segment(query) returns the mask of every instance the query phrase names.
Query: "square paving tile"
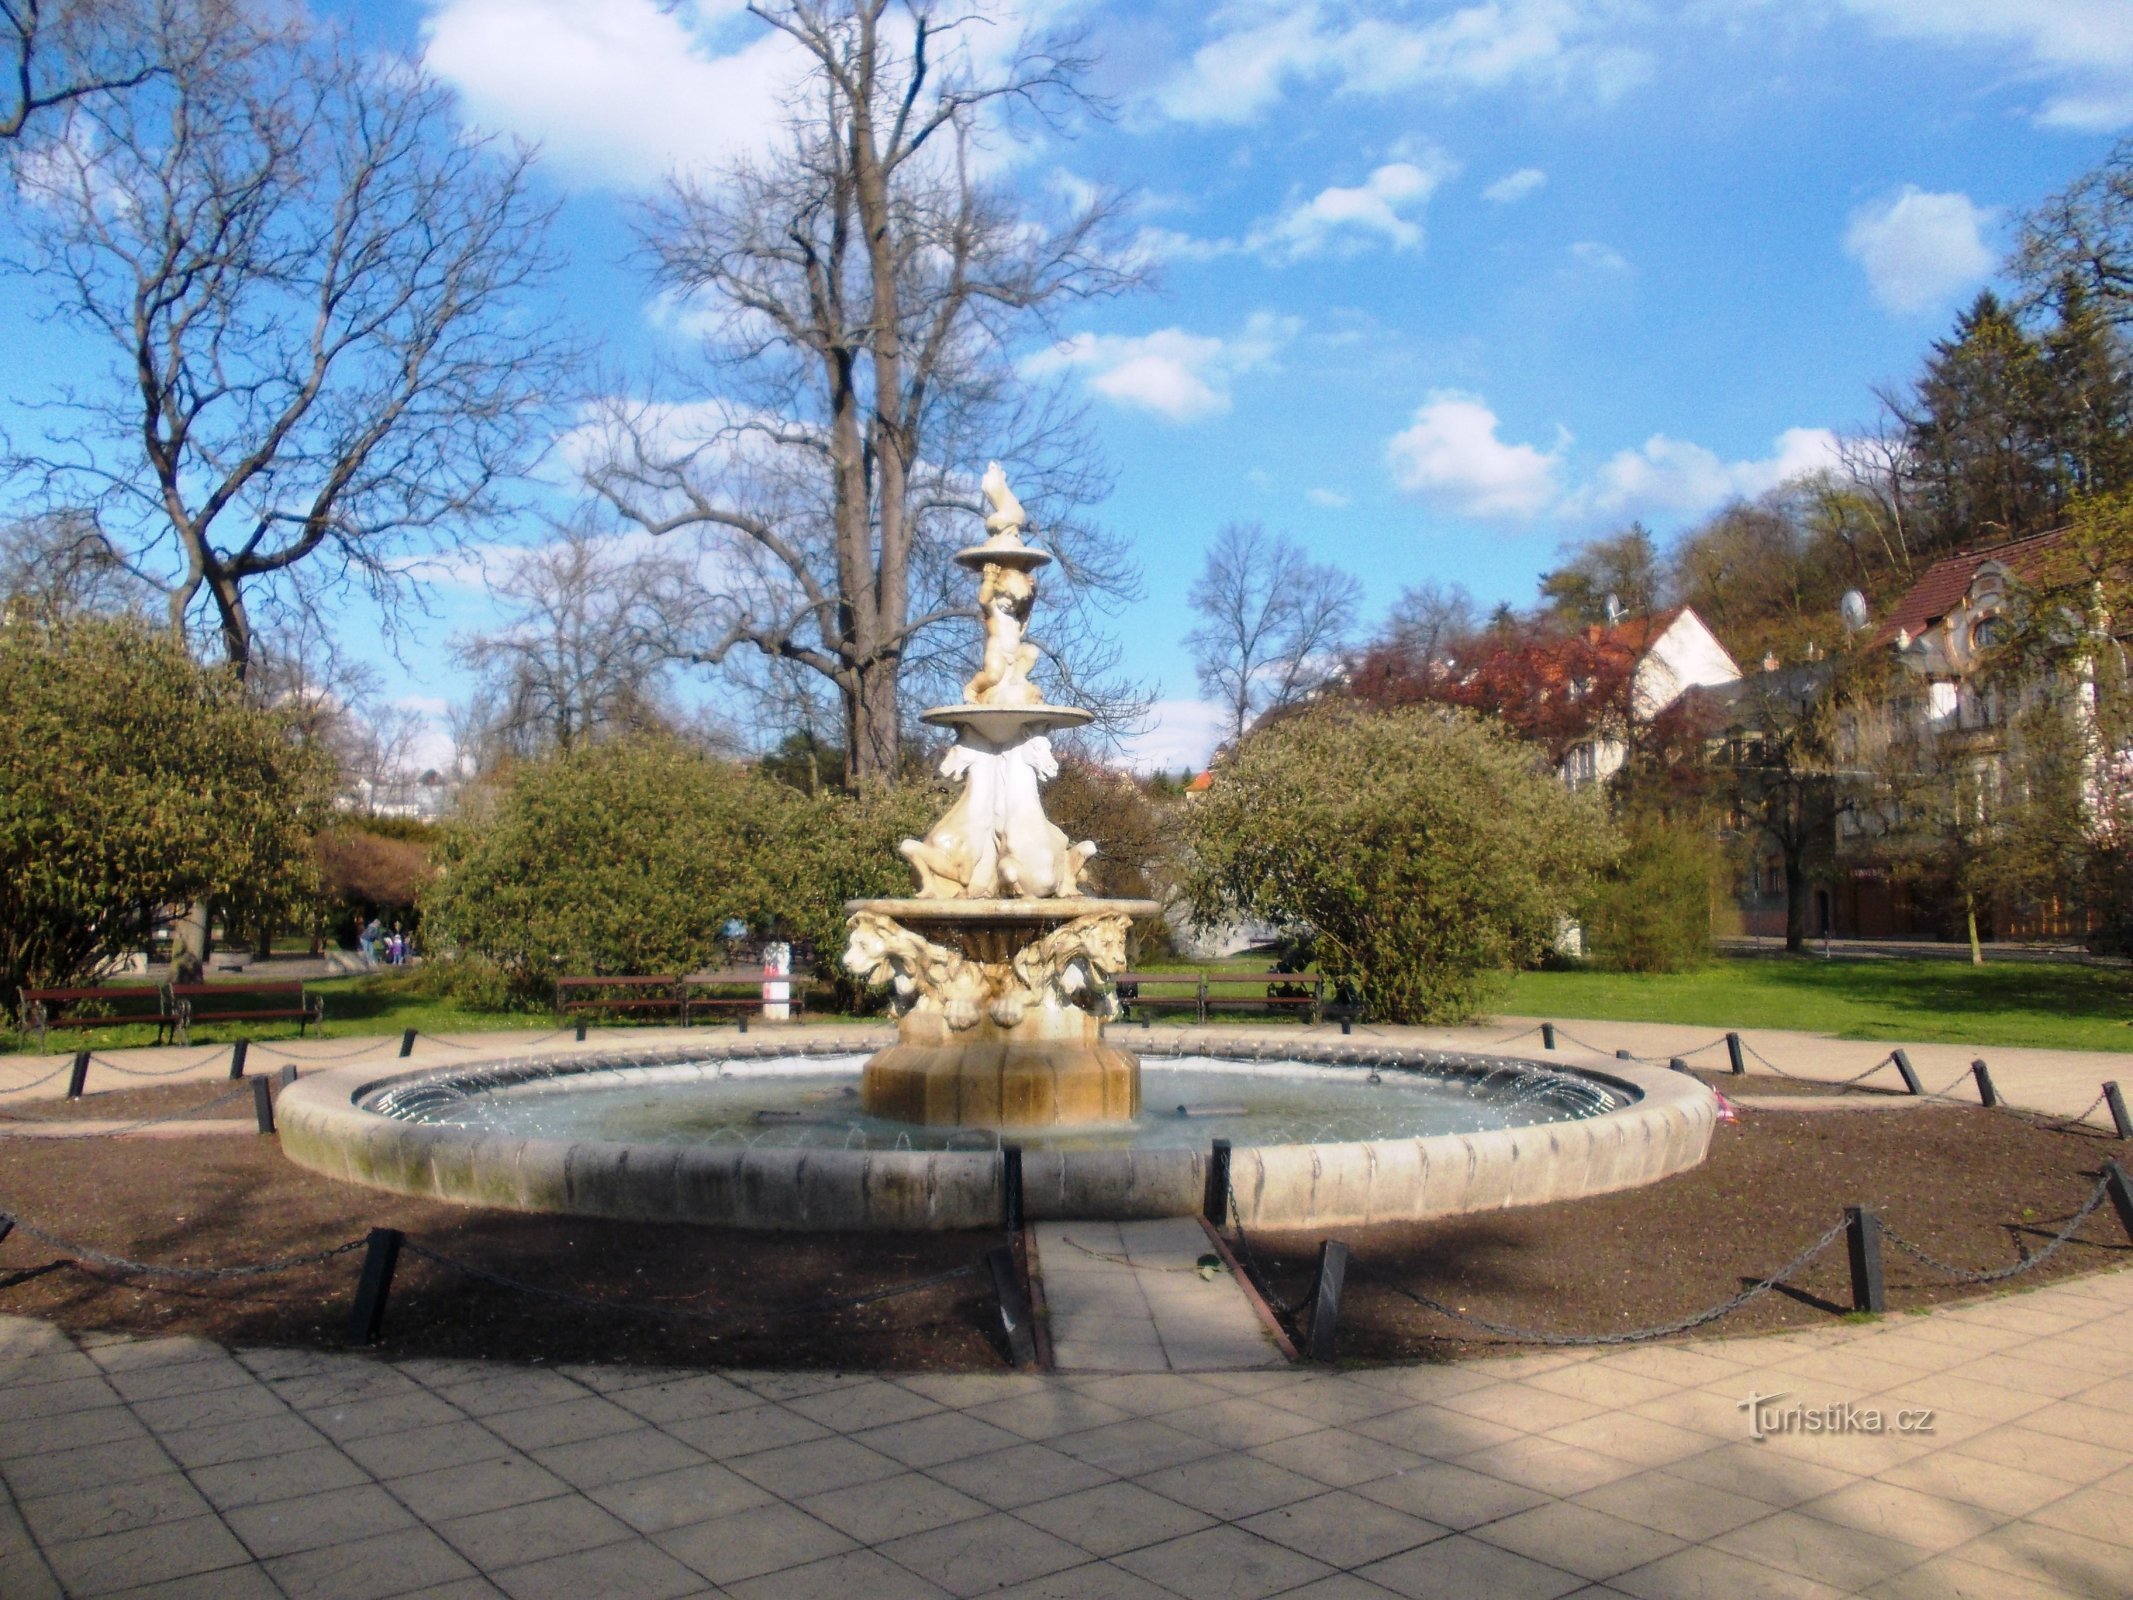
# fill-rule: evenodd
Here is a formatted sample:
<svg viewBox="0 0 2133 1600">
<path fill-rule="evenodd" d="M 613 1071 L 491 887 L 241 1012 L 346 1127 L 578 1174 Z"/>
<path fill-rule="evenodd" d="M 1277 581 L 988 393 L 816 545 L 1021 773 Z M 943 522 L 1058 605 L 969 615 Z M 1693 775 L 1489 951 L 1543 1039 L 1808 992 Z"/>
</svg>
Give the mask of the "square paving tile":
<svg viewBox="0 0 2133 1600">
<path fill-rule="evenodd" d="M 776 1502 L 686 1525 L 655 1536 L 655 1542 L 697 1572 L 721 1587 L 768 1573 L 778 1572 L 854 1548 L 851 1538 L 790 1505 Z"/>
<path fill-rule="evenodd" d="M 112 1486 L 173 1472 L 174 1461 L 151 1436 L 143 1436 L 26 1456 L 5 1463 L 0 1475 L 19 1500 L 85 1488 Z"/>
<path fill-rule="evenodd" d="M 633 1479 L 589 1491 L 588 1497 L 640 1532 L 650 1534 L 772 1503 L 772 1494 L 720 1465 L 709 1463 Z"/>
<path fill-rule="evenodd" d="M 1129 1412 L 1059 1385 L 1001 1401 L 970 1407 L 966 1413 L 1031 1441 L 1043 1442 L 1129 1419 Z"/>
<path fill-rule="evenodd" d="M 1363 1568 L 1359 1575 L 1410 1600 L 1471 1600 L 1484 1595 L 1490 1600 L 1553 1600 L 1585 1585 L 1583 1579 L 1465 1534 L 1455 1534 Z"/>
<path fill-rule="evenodd" d="M 1330 1574 L 1328 1565 L 1235 1526 L 1220 1526 L 1120 1556 L 1116 1564 L 1188 1600 L 1251 1600 L 1285 1591 Z"/>
<path fill-rule="evenodd" d="M 894 1477 L 868 1482 L 855 1488 L 839 1489 L 797 1501 L 801 1508 L 865 1545 L 876 1545 L 901 1537 L 992 1513 L 992 1507 L 920 1473 L 906 1472 Z"/>
<path fill-rule="evenodd" d="M 1124 1482 L 1107 1484 L 1027 1505 L 1018 1514 L 1024 1519 L 1094 1555 L 1107 1557 L 1183 1535 L 1213 1525 L 1209 1516 L 1134 1484 Z"/>
<path fill-rule="evenodd" d="M 1761 1565 L 1707 1545 L 1693 1547 L 1610 1580 L 1609 1591 L 1628 1594 L 1642 1600 L 1839 1600 L 1850 1591 L 1829 1586 L 1793 1572 Z"/>
<path fill-rule="evenodd" d="M 629 1600 L 668 1600 L 703 1592 L 702 1576 L 656 1546 L 643 1540 L 630 1540 L 489 1572 L 490 1580 L 514 1600 L 585 1600 L 589 1597 L 625 1597 Z"/>
<path fill-rule="evenodd" d="M 1256 1399 L 1230 1398 L 1210 1404 L 1169 1412 L 1163 1418 L 1164 1425 L 1211 1441 L 1230 1449 L 1239 1450 L 1320 1430 L 1322 1424 L 1311 1417 L 1269 1405 Z"/>
<path fill-rule="evenodd" d="M 211 1515 L 212 1507 L 183 1475 L 170 1468 L 159 1475 L 118 1484 L 86 1486 L 43 1498 L 21 1500 L 16 1510 L 40 1543 L 50 1545 Z"/>
<path fill-rule="evenodd" d="M 1153 1491 L 1228 1522 L 1323 1493 L 1324 1486 L 1311 1479 L 1251 1456 L 1222 1454 L 1141 1475 L 1135 1480 Z"/>
<path fill-rule="evenodd" d="M 2024 1581 L 2050 1583 L 2060 1594 L 2096 1600 L 2119 1600 L 2127 1591 L 2127 1565 L 2125 1549 L 2063 1530 L 2015 1522 L 1947 1554 L 1953 1558 L 2002 1571 Z"/>
<path fill-rule="evenodd" d="M 1685 1547 L 1682 1538 L 1583 1506 L 1559 1501 L 1518 1513 L 1475 1530 L 1475 1537 L 1590 1580 L 1603 1580 L 1670 1555 Z"/>
<path fill-rule="evenodd" d="M 322 1444 L 289 1453 L 195 1469 L 191 1475 L 194 1483 L 212 1504 L 226 1510 L 368 1483 L 371 1476 L 357 1463 L 332 1446 Z"/>
<path fill-rule="evenodd" d="M 492 1414 L 481 1419 L 485 1427 L 519 1449 L 529 1451 L 585 1441 L 643 1428 L 643 1420 L 606 1398 L 588 1396 Z"/>
<path fill-rule="evenodd" d="M 713 1373 L 680 1378 L 665 1379 L 611 1392 L 614 1402 L 646 1420 L 661 1424 L 749 1408 L 762 1403 L 756 1394 Z"/>
<path fill-rule="evenodd" d="M 435 1530 L 483 1571 L 585 1550 L 632 1537 L 635 1531 L 589 1500 L 577 1495 L 566 1495 L 440 1522 Z"/>
<path fill-rule="evenodd" d="M 1661 1471 L 1651 1471 L 1577 1495 L 1575 1503 L 1693 1542 L 1703 1541 L 1770 1514 L 1773 1507 L 1762 1501 Z"/>
<path fill-rule="evenodd" d="M 1460 1531 L 1484 1524 L 1546 1502 L 1550 1497 L 1532 1488 L 1452 1464 L 1432 1463 L 1356 1486 L 1355 1492 L 1361 1497 Z"/>
<path fill-rule="evenodd" d="M 1084 1462 L 1045 1445 L 1025 1444 L 993 1453 L 971 1457 L 932 1467 L 931 1475 L 1000 1509 L 1013 1509 L 1057 1495 L 1062 1495 L 1111 1480 L 1114 1474 L 1101 1466 Z"/>
<path fill-rule="evenodd" d="M 881 1554 L 957 1596 L 971 1596 L 1081 1564 L 1090 1558 L 1079 1548 L 1007 1513 L 997 1512 L 899 1539 L 879 1547 Z"/>
<path fill-rule="evenodd" d="M 251 1556 L 222 1523 L 211 1515 L 153 1525 L 44 1547 L 44 1556 L 69 1596 L 99 1596 L 127 1588 L 248 1564 Z"/>
<path fill-rule="evenodd" d="M 299 1416 L 287 1415 L 262 1421 L 159 1434 L 158 1440 L 175 1461 L 189 1469 L 282 1454 L 326 1443 L 324 1436 Z M 139 1427 L 127 1418 L 128 1426 Z"/>
<path fill-rule="evenodd" d="M 748 1454 L 782 1446 L 830 1437 L 831 1430 L 774 1404 L 759 1404 L 746 1409 L 691 1418 L 664 1424 L 662 1430 L 716 1460 L 725 1461 Z"/>
<path fill-rule="evenodd" d="M 1222 1447 L 1211 1440 L 1170 1427 L 1167 1422 L 1150 1419 L 1133 1419 L 1066 1436 L 1055 1442 L 1057 1450 L 1116 1476 L 1135 1476 L 1219 1453 Z"/>
<path fill-rule="evenodd" d="M 389 1490 L 429 1523 L 498 1510 L 567 1493 L 569 1486 L 537 1463 L 515 1454 L 500 1454 L 493 1458 L 460 1466 L 443 1467 L 388 1480 Z"/>
<path fill-rule="evenodd" d="M 1173 1592 L 1159 1587 L 1113 1563 L 1093 1562 L 1016 1584 L 998 1592 L 997 1600 L 1174 1600 Z"/>
<path fill-rule="evenodd" d="M 368 1484 L 230 1510 L 224 1519 L 255 1556 L 265 1559 L 413 1527 L 416 1522 L 404 1506 L 382 1489 Z"/>
<path fill-rule="evenodd" d="M 1239 1526 L 1339 1568 L 1353 1568 L 1441 1538 L 1450 1531 L 1447 1526 L 1405 1513 L 1346 1491 L 1337 1491 L 1249 1516 Z"/>
<path fill-rule="evenodd" d="M 939 1600 L 949 1592 L 868 1550 L 852 1551 L 728 1586 L 725 1592 L 738 1600 L 863 1600 Z"/>
<path fill-rule="evenodd" d="M 187 1429 L 279 1418 L 289 1414 L 289 1408 L 266 1386 L 250 1380 L 242 1387 L 219 1388 L 200 1393 L 186 1393 L 133 1403 L 132 1410 L 139 1421 L 158 1434 Z"/>
<path fill-rule="evenodd" d="M 1921 1562 L 1931 1552 L 1883 1533 L 1845 1526 L 1792 1511 L 1782 1511 L 1719 1536 L 1708 1545 L 1764 1566 L 1780 1568 L 1848 1592 L 1863 1589 Z"/>
<path fill-rule="evenodd" d="M 291 1600 L 379 1600 L 478 1576 L 470 1564 L 429 1530 L 419 1528 L 320 1548 L 267 1562 L 267 1570 Z"/>
<path fill-rule="evenodd" d="M 1336 1488 L 1345 1488 L 1422 1466 L 1426 1458 L 1384 1442 L 1340 1428 L 1326 1428 L 1255 1447 L 1248 1453 Z"/>
<path fill-rule="evenodd" d="M 612 1434 L 533 1451 L 533 1457 L 541 1466 L 578 1489 L 591 1489 L 657 1472 L 708 1463 L 705 1455 L 664 1433 L 642 1427 L 627 1433 Z"/>
<path fill-rule="evenodd" d="M 854 1486 L 896 1476 L 906 1471 L 900 1463 L 844 1438 L 827 1438 L 755 1453 L 728 1462 L 734 1471 L 782 1497 L 790 1498 Z"/>
<path fill-rule="evenodd" d="M 1546 1439 L 1530 1436 L 1463 1455 L 1459 1464 L 1528 1485 L 1551 1495 L 1565 1497 L 1635 1474 L 1638 1469 L 1630 1463 L 1592 1451 Z"/>
<path fill-rule="evenodd" d="M 788 1409 L 844 1434 L 889 1424 L 906 1422 L 942 1410 L 939 1404 L 897 1384 L 884 1379 L 823 1393 L 804 1396 L 785 1402 Z"/>
<path fill-rule="evenodd" d="M 911 1421 L 853 1434 L 854 1441 L 912 1467 L 932 1467 L 1019 1445 L 1017 1436 L 958 1411 L 944 1410 Z"/>
<path fill-rule="evenodd" d="M 462 1419 L 347 1440 L 339 1449 L 378 1478 L 396 1478 L 442 1468 L 470 1466 L 514 1456 L 517 1452 L 478 1423 Z"/>
<path fill-rule="evenodd" d="M 345 1445 L 353 1441 L 464 1420 L 464 1413 L 429 1393 L 412 1393 L 346 1404 L 305 1408 L 303 1414 L 322 1432 Z"/>
</svg>

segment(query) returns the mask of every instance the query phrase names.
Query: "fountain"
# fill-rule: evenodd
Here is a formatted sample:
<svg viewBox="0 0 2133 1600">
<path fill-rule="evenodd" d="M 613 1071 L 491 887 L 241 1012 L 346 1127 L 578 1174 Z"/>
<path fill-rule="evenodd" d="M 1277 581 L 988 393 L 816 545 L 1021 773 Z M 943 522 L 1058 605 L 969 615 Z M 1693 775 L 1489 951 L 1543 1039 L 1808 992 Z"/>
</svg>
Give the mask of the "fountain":
<svg viewBox="0 0 2133 1600">
<path fill-rule="evenodd" d="M 1036 596 L 1035 575 L 1052 557 L 1022 541 L 1027 516 L 995 461 L 984 474 L 988 539 L 953 558 L 978 576 L 985 640 L 981 668 L 964 686 L 964 703 L 928 709 L 921 719 L 958 735 L 939 770 L 962 785 L 958 798 L 926 837 L 900 846 L 920 880 L 916 897 L 850 901 L 850 939 L 843 966 L 867 983 L 889 985 L 900 1037 L 866 1064 L 861 1098 L 868 1114 L 910 1123 L 1014 1128 L 1131 1123 L 1141 1110 L 1138 1060 L 1103 1041 L 1104 1022 L 1117 1011 L 1112 975 L 1124 967 L 1131 921 L 1161 911 L 1154 901 L 1087 898 L 1079 882 L 1096 844 L 1072 842 L 1043 812 L 1039 784 L 1058 772 L 1048 733 L 1091 720 L 1083 708 L 1048 705 L 1030 676 L 1040 653 L 1024 636 Z"/>
<path fill-rule="evenodd" d="M 445 1067 L 331 1067 L 290 1086 L 278 1104 L 283 1154 L 329 1176 L 406 1193 L 534 1211 L 784 1229 L 979 1228 L 998 1225 L 1005 1199 L 1007 1142 L 1020 1147 L 1025 1216 L 1135 1218 L 1198 1213 L 1209 1194 L 1212 1140 L 1233 1145 L 1229 1174 L 1240 1219 L 1250 1226 L 1316 1228 L 1447 1216 L 1588 1195 L 1656 1181 L 1704 1159 L 1717 1115 L 1712 1095 L 1688 1076 L 1574 1050 L 1535 1060 L 1472 1052 L 1404 1030 L 1372 1041 L 1298 1028 L 1143 1032 L 1140 1053 L 1168 1058 L 1143 1077 L 1140 1059 L 1105 1040 L 1133 919 L 1157 914 L 1156 903 L 1085 896 L 1080 881 L 1096 845 L 1072 841 L 1044 815 L 1039 784 L 1057 771 L 1048 735 L 1091 720 L 1085 709 L 1047 704 L 1030 675 L 1040 656 L 1025 634 L 1046 553 L 1024 543 L 1025 514 L 996 463 L 984 474 L 988 537 L 954 558 L 977 576 L 986 645 L 961 702 L 922 713 L 957 736 L 940 769 L 962 787 L 927 836 L 900 846 L 919 879 L 912 897 L 850 901 L 845 970 L 889 989 L 897 1033 L 866 1057 L 849 1029 L 774 1026 L 753 1037 L 459 1060 Z"/>
</svg>

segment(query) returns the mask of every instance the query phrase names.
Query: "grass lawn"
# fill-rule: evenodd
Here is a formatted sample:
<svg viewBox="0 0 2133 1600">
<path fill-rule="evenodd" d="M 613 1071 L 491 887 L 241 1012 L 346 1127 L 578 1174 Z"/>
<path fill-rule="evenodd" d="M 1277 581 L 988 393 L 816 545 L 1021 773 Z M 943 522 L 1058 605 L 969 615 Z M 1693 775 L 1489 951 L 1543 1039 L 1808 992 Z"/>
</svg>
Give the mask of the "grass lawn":
<svg viewBox="0 0 2133 1600">
<path fill-rule="evenodd" d="M 1503 1013 L 1548 1018 L 1682 1023 L 1724 1028 L 1775 1028 L 1825 1033 L 1850 1040 L 1931 1041 L 2066 1049 L 2133 1050 L 2133 974 L 2122 969 L 2039 962 L 1990 962 L 1981 968 L 1945 959 L 1825 960 L 1814 957 L 1759 956 L 1721 959 L 1690 973 L 1634 976 L 1587 970 L 1517 974 L 1496 1008 Z"/>
</svg>

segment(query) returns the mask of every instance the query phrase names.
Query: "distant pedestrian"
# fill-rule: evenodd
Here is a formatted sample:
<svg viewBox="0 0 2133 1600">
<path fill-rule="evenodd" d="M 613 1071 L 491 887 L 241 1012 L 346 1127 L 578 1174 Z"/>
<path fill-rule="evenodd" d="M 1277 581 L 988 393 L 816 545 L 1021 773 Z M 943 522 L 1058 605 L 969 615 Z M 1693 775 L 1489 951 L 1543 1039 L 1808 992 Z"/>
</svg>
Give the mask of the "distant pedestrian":
<svg viewBox="0 0 2133 1600">
<path fill-rule="evenodd" d="M 359 930 L 358 942 L 359 952 L 365 967 L 374 969 L 376 965 L 376 948 L 382 934 L 381 924 L 374 915 Z"/>
</svg>

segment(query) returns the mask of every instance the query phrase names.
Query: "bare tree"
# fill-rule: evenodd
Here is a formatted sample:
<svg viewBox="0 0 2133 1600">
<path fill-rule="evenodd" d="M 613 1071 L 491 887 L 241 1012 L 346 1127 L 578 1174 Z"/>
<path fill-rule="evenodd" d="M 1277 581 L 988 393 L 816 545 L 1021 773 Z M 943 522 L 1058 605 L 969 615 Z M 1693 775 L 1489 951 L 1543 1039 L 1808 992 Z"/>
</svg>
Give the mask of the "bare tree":
<svg viewBox="0 0 2133 1600">
<path fill-rule="evenodd" d="M 144 42 L 146 5 L 137 0 L 0 0 L 0 140 L 18 139 L 31 117 L 94 97 L 140 87 L 155 75 L 156 68 Z"/>
<path fill-rule="evenodd" d="M 1383 642 L 1405 649 L 1422 661 L 1442 661 L 1480 630 L 1481 622 L 1472 594 L 1461 583 L 1442 584 L 1432 578 L 1404 589 L 1389 611 L 1382 633 Z"/>
<path fill-rule="evenodd" d="M 1203 620 L 1184 640 L 1194 657 L 1201 691 L 1220 702 L 1228 715 L 1230 739 L 1238 738 L 1257 715 L 1296 703 L 1327 670 L 1347 642 L 1363 592 L 1357 579 L 1334 565 L 1313 563 L 1301 546 L 1254 523 L 1230 524 L 1221 529 L 1188 599 Z"/>
<path fill-rule="evenodd" d="M 160 0 L 150 37 L 156 81 L 126 96 L 75 102 L 60 130 L 21 161 L 33 270 L 54 290 L 58 312 L 103 340 L 117 357 L 108 385 L 60 401 L 45 444 L 26 461 L 54 503 L 88 507 L 136 572 L 162 586 L 174 628 L 205 620 L 240 673 L 249 668 L 259 627 L 349 584 L 369 591 L 387 612 L 405 596 L 409 557 L 460 536 L 546 438 L 564 353 L 521 303 L 542 272 L 545 210 L 528 189 L 528 155 L 465 137 L 452 120 L 445 91 L 412 69 L 289 19 L 270 26 L 215 0 Z"/>
<path fill-rule="evenodd" d="M 483 675 L 485 753 L 529 756 L 574 746 L 616 733 L 669 725 L 662 689 L 669 670 L 692 649 L 704 587 L 687 562 L 668 552 L 634 552 L 581 524 L 515 557 L 491 589 L 513 612 L 507 625 L 459 643 L 459 660 Z"/>
<path fill-rule="evenodd" d="M 984 143 L 1020 111 L 1043 113 L 1071 98 L 1083 62 L 1071 47 L 1023 41 L 996 70 L 982 65 L 971 39 L 990 19 L 928 0 L 764 0 L 750 11 L 793 41 L 806 66 L 779 149 L 708 181 L 677 179 L 646 217 L 647 244 L 658 286 L 710 320 L 716 405 L 617 407 L 607 460 L 589 474 L 593 486 L 629 518 L 655 533 L 706 529 L 725 551 L 720 630 L 702 655 L 714 664 L 743 649 L 805 667 L 835 691 L 853 780 L 863 785 L 888 779 L 899 767 L 905 677 L 945 687 L 974 634 L 951 638 L 939 625 L 970 614 L 967 578 L 945 561 L 956 545 L 976 542 L 977 472 L 988 456 L 1005 460 L 1071 595 L 1095 604 L 1130 592 L 1133 577 L 1121 549 L 1073 516 L 1102 492 L 1075 412 L 1017 376 L 1015 348 L 1059 306 L 1117 293 L 1137 281 L 1113 243 L 1117 206 L 1102 198 L 1058 216 L 1040 217 L 980 174 Z M 1057 668 L 1086 671 L 1087 608 L 1047 599 L 1047 647 Z"/>
<path fill-rule="evenodd" d="M 65 510 L 31 515 L 0 529 L 0 605 L 24 605 L 37 614 L 144 612 L 158 597 L 153 589 L 138 580 L 89 515 Z"/>
</svg>

